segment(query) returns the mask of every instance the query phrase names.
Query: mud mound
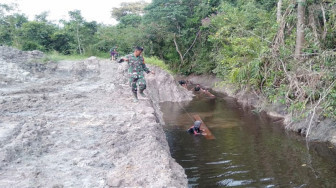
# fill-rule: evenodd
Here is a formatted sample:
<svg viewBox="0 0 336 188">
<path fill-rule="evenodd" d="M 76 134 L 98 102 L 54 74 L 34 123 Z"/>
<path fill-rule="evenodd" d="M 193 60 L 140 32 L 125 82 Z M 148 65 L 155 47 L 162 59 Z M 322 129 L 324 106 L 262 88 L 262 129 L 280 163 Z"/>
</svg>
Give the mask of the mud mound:
<svg viewBox="0 0 336 188">
<path fill-rule="evenodd" d="M 29 60 L 35 60 L 43 57 L 44 56 L 43 52 L 35 50 L 33 51 L 21 51 L 17 49 L 10 47 L 4 46 L 0 46 L 0 59 L 1 59 L 7 62 L 20 63 L 26 63 L 28 59 Z"/>
<path fill-rule="evenodd" d="M 42 69 L 35 71 L 35 66 L 26 66 L 30 60 L 35 61 L 31 52 L 23 52 L 13 49 L 1 49 L 0 65 L 1 63 L 0 82 L 4 85 L 0 89 L 0 187 L 112 187 L 116 186 L 169 187 L 187 187 L 187 181 L 183 168 L 171 158 L 168 145 L 162 127 L 157 122 L 157 114 L 153 108 L 153 100 L 146 98 L 140 98 L 140 103 L 132 103 L 131 89 L 128 85 L 125 75 L 125 64 L 118 64 L 94 58 L 76 62 L 66 61 L 45 65 L 41 64 Z M 183 90 L 171 90 L 176 86 L 167 73 L 163 78 L 159 70 L 155 70 L 158 74 L 146 77 L 150 88 L 147 94 L 156 100 L 163 101 L 162 93 L 155 91 L 154 84 L 156 79 L 160 84 L 156 86 L 169 92 L 178 93 Z M 174 95 L 180 100 L 188 100 L 192 94 L 182 92 Z"/>
</svg>

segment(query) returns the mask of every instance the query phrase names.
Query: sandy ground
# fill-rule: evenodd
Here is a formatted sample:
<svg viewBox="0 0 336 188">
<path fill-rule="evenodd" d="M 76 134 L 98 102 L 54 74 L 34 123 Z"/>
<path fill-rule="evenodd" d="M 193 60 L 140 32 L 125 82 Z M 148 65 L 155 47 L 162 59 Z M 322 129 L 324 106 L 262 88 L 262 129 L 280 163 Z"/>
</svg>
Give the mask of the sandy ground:
<svg viewBox="0 0 336 188">
<path fill-rule="evenodd" d="M 84 61 L 64 61 L 57 63 L 35 63 L 44 55 L 39 52 L 24 52 L 0 46 L 0 187 L 127 187 L 131 186 L 144 187 L 187 187 L 187 180 L 183 168 L 170 156 L 169 149 L 160 121 L 160 114 L 157 103 L 165 101 L 179 101 L 190 100 L 192 94 L 177 86 L 172 76 L 154 67 L 156 75 L 148 75 L 147 79 L 149 87 L 147 91 L 148 98 L 140 98 L 139 103 L 133 103 L 130 89 L 125 72 L 126 64 L 121 65 L 105 60 L 90 58 Z"/>
</svg>

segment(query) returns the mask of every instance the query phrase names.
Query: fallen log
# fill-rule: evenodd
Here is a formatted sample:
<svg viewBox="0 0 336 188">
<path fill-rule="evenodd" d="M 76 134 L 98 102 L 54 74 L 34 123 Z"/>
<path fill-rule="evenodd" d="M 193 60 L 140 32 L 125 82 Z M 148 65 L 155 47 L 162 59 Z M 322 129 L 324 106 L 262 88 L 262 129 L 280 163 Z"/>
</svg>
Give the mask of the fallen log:
<svg viewBox="0 0 336 188">
<path fill-rule="evenodd" d="M 206 139 L 215 139 L 215 137 L 207 127 L 200 117 L 199 115 L 193 115 L 193 116 L 196 122 L 197 121 L 201 121 L 202 123 L 200 129 L 205 131 L 203 132 L 206 133 L 204 136 Z"/>
</svg>

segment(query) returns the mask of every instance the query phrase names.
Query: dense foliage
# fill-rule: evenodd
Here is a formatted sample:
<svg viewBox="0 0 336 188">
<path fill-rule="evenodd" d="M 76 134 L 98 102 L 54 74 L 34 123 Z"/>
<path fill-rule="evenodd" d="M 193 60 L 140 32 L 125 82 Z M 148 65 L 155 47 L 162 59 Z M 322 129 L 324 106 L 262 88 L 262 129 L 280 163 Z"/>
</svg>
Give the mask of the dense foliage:
<svg viewBox="0 0 336 188">
<path fill-rule="evenodd" d="M 47 52 L 56 51 L 63 54 L 107 55 L 111 47 L 118 46 L 118 51 L 122 54 L 129 53 L 135 45 L 145 46 L 145 56 L 154 56 L 165 61 L 168 67 L 174 72 L 182 74 L 215 74 L 225 82 L 235 85 L 239 90 L 244 89 L 250 90 L 274 103 L 282 104 L 297 117 L 304 117 L 312 113 L 311 109 L 316 105 L 322 106 L 321 111 L 326 117 L 336 117 L 336 89 L 334 81 L 336 77 L 336 53 L 336 2 L 331 0 L 161 0 L 153 0 L 151 4 L 141 3 L 123 3 L 120 8 L 113 8 L 111 16 L 118 20 L 119 24 L 111 26 L 86 21 L 78 10 L 69 12 L 70 21 L 61 20 L 58 25 L 47 21 L 47 13 L 37 14 L 35 21 L 29 21 L 25 15 L 12 11 L 14 7 L 8 5 L 0 4 L 0 43 L 17 47 L 24 50 L 32 50 L 37 49 Z"/>
</svg>

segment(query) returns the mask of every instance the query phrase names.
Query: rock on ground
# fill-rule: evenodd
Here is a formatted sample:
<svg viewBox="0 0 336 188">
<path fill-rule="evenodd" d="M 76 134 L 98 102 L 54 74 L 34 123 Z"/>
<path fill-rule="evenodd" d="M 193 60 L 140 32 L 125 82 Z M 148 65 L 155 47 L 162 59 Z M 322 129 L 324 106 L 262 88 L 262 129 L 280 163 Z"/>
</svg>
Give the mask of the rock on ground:
<svg viewBox="0 0 336 188">
<path fill-rule="evenodd" d="M 162 127 L 158 122 L 158 116 L 152 105 L 167 100 L 191 100 L 191 94 L 175 84 L 170 75 L 158 70 L 156 76 L 148 75 L 147 79 L 149 86 L 148 95 L 154 99 L 141 98 L 138 104 L 132 102 L 132 97 L 125 73 L 126 64 L 120 65 L 109 61 L 92 58 L 82 61 L 64 61 L 57 63 L 38 63 L 44 55 L 39 52 L 24 52 L 6 47 L 0 47 L 0 187 L 135 187 L 187 187 L 187 180 L 183 169 L 170 155 L 169 148 Z"/>
</svg>

